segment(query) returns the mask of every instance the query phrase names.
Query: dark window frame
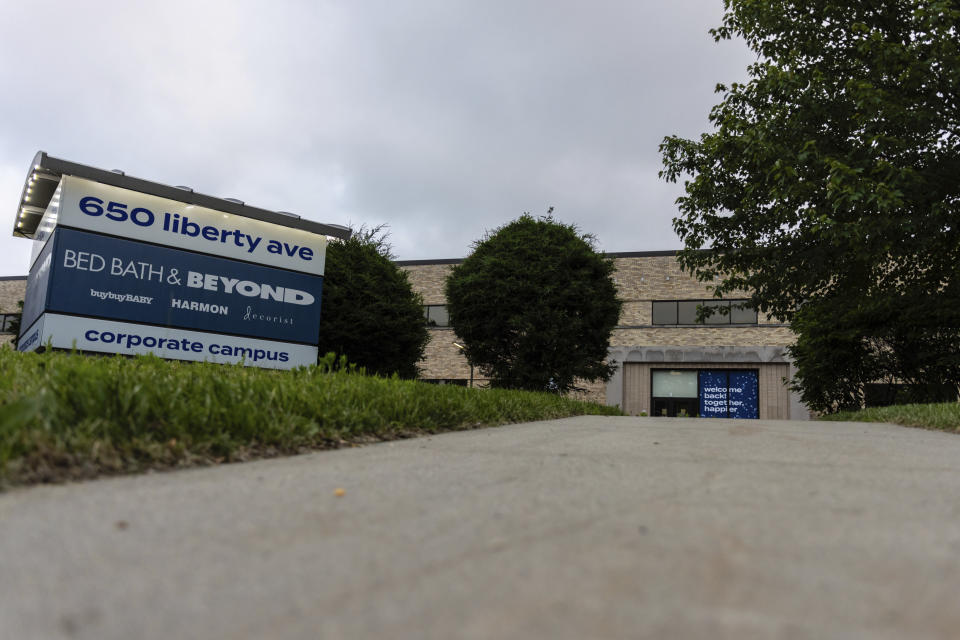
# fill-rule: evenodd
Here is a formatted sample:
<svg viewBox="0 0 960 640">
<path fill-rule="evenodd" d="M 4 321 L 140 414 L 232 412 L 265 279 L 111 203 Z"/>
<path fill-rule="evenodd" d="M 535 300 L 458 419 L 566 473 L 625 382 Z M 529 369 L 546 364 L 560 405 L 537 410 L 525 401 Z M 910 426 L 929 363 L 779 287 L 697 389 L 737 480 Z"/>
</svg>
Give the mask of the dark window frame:
<svg viewBox="0 0 960 640">
<path fill-rule="evenodd" d="M 658 326 L 704 327 L 713 326 L 755 326 L 759 324 L 759 315 L 756 309 L 749 307 L 737 309 L 738 305 L 748 302 L 748 299 L 723 299 L 711 298 L 709 299 L 671 299 L 651 300 L 651 325 Z M 689 311 L 681 312 L 681 303 L 694 303 L 697 307 L 709 304 L 709 305 L 726 306 L 730 311 L 725 314 L 715 312 L 703 321 L 681 322 L 681 319 L 689 317 Z M 752 321 L 733 322 L 734 313 L 742 314 L 752 309 Z M 656 316 L 661 316 L 666 313 L 670 317 L 675 318 L 676 322 L 657 322 Z M 672 314 L 664 310 L 665 305 L 674 305 L 674 310 Z M 655 307 L 659 305 L 661 308 L 660 312 L 655 311 Z"/>
<path fill-rule="evenodd" d="M 422 378 L 417 381 L 425 383 L 439 385 L 450 385 L 464 387 L 469 387 L 469 379 L 454 379 L 450 378 L 438 379 L 439 378 L 422 379 Z"/>
<path fill-rule="evenodd" d="M 678 301 L 675 300 L 671 301 L 652 301 L 651 312 L 651 324 L 658 325 L 673 325 L 678 324 Z M 672 318 L 672 322 L 657 322 L 657 316 L 667 314 L 668 318 Z M 657 310 L 658 304 L 660 308 L 659 315 Z"/>
<path fill-rule="evenodd" d="M 449 315 L 446 304 L 433 304 L 429 305 L 423 305 L 424 313 L 424 320 L 427 326 L 442 328 L 450 326 L 449 319 Z M 436 309 L 443 308 L 442 322 L 441 322 L 431 316 L 431 309 Z"/>
<path fill-rule="evenodd" d="M 22 314 L 20 313 L 4 313 L 0 315 L 0 334 L 8 335 L 12 335 L 15 333 L 9 330 L 9 324 L 15 320 L 21 318 Z"/>
</svg>

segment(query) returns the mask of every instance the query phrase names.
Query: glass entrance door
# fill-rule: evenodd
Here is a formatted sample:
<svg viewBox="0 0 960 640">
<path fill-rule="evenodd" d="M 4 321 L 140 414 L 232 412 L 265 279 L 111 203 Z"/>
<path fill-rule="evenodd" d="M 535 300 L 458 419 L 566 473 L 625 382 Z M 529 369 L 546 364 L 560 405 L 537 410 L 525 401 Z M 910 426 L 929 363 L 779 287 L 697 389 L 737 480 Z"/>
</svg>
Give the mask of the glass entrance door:
<svg viewBox="0 0 960 640">
<path fill-rule="evenodd" d="M 652 370 L 652 415 L 656 417 L 694 417 L 698 415 L 698 380 L 697 371 L 692 369 L 682 370 Z"/>
<path fill-rule="evenodd" d="M 660 417 L 698 417 L 698 403 L 696 398 L 653 398 L 653 416 Z"/>
</svg>

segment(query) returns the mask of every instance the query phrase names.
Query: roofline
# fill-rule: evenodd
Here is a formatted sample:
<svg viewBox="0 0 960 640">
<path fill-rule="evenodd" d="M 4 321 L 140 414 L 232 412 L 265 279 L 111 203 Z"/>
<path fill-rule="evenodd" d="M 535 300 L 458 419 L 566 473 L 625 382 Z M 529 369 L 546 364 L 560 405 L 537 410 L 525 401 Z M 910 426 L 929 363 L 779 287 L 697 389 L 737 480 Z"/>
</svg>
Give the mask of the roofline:
<svg viewBox="0 0 960 640">
<path fill-rule="evenodd" d="M 21 280 L 25 281 L 27 280 L 27 276 L 0 276 L 0 281 L 10 281 Z"/>
<path fill-rule="evenodd" d="M 19 230 L 16 225 L 20 210 L 26 203 L 25 197 L 31 177 L 36 173 L 47 175 L 52 179 L 58 179 L 63 175 L 70 175 L 108 185 L 254 219 L 273 224 L 337 238 L 348 239 L 352 233 L 351 229 L 342 225 L 321 223 L 304 219 L 295 214 L 272 211 L 248 205 L 238 200 L 219 198 L 196 192 L 190 188 L 162 184 L 127 175 L 120 170 L 105 170 L 49 156 L 46 152 L 39 151 L 34 158 L 25 181 L 14 229 L 14 236 L 31 237 L 39 221 L 39 215 L 29 217 L 32 224 L 26 224 Z M 49 203 L 49 197 L 46 202 L 31 202 L 30 206 L 44 211 Z"/>
<path fill-rule="evenodd" d="M 462 263 L 465 260 L 462 258 L 448 258 L 444 259 L 435 259 L 413 260 L 400 260 L 394 261 L 394 265 L 401 266 L 433 265 L 440 265 L 449 264 L 453 265 Z"/>
<path fill-rule="evenodd" d="M 674 257 L 678 255 L 681 250 L 656 250 L 652 251 L 619 252 L 612 252 L 604 254 L 608 257 L 617 258 L 644 257 Z"/>
<path fill-rule="evenodd" d="M 649 257 L 675 257 L 681 250 L 659 250 L 654 251 L 618 252 L 604 253 L 605 257 L 616 258 Z M 393 262 L 398 266 L 456 265 L 463 262 L 465 258 L 447 258 L 443 259 L 405 260 L 400 260 Z"/>
</svg>

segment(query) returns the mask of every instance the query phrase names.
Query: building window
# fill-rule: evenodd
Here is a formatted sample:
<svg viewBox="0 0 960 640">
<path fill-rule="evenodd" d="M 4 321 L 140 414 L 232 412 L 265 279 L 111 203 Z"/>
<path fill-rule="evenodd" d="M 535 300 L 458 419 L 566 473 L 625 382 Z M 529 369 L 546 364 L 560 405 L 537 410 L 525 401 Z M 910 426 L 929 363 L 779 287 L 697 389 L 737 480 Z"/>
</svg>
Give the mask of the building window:
<svg viewBox="0 0 960 640">
<path fill-rule="evenodd" d="M 449 326 L 449 318 L 447 309 L 447 305 L 424 305 L 424 316 L 427 325 L 437 327 L 445 327 Z"/>
<path fill-rule="evenodd" d="M 864 386 L 864 406 L 868 408 L 873 407 L 881 407 L 919 402 L 934 403 L 956 402 L 958 398 L 956 385 L 930 385 L 922 386 L 899 383 L 869 383 Z"/>
<path fill-rule="evenodd" d="M 702 301 L 696 300 L 692 301 L 679 301 L 676 303 L 678 307 L 678 324 L 697 324 L 697 309 Z"/>
<path fill-rule="evenodd" d="M 731 304 L 730 319 L 731 324 L 758 324 L 758 317 L 757 310 L 750 306 L 741 307 L 736 304 Z"/>
<path fill-rule="evenodd" d="M 698 398 L 698 387 L 697 370 L 653 370 L 652 375 L 652 397 Z"/>
<path fill-rule="evenodd" d="M 10 334 L 15 333 L 21 314 L 0 314 L 0 333 L 5 334 Z"/>
<path fill-rule="evenodd" d="M 730 301 L 710 300 L 712 301 L 704 301 L 703 307 L 712 311 L 710 315 L 704 319 L 704 323 L 709 325 L 726 324 L 731 324 L 730 309 Z"/>
<path fill-rule="evenodd" d="M 740 308 L 747 300 L 729 300 L 702 299 L 698 300 L 665 300 L 652 302 L 652 325 L 731 325 L 758 324 L 757 310 L 748 306 Z M 702 321 L 697 320 L 698 308 L 701 306 L 713 309 L 713 313 Z"/>
<path fill-rule="evenodd" d="M 671 325 L 678 324 L 678 310 L 676 301 L 654 301 L 652 304 L 652 323 L 655 325 Z"/>
</svg>

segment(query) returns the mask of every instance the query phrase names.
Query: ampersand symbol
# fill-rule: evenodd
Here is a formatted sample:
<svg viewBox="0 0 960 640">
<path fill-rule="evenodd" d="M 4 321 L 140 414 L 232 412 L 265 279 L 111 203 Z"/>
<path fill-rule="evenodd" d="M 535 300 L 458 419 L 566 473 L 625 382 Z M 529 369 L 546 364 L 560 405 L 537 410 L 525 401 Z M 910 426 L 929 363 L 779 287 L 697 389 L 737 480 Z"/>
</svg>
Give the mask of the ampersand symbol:
<svg viewBox="0 0 960 640">
<path fill-rule="evenodd" d="M 180 285 L 181 283 L 180 279 L 178 276 L 178 269 L 174 268 L 171 268 L 168 276 L 167 281 L 169 284 L 173 284 Z"/>
</svg>

